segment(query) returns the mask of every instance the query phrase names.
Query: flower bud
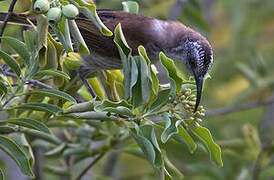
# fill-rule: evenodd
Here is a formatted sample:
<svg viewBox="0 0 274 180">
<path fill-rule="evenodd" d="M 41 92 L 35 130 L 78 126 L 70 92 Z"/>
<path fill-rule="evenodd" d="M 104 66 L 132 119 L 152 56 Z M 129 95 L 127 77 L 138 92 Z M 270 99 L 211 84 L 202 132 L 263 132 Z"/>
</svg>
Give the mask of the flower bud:
<svg viewBox="0 0 274 180">
<path fill-rule="evenodd" d="M 35 1 L 35 2 L 33 7 L 35 12 L 40 14 L 45 13 L 49 10 L 50 6 L 50 4 L 48 0 L 39 0 Z"/>
<path fill-rule="evenodd" d="M 47 18 L 49 22 L 49 23 L 54 24 L 61 20 L 61 14 L 62 16 L 61 11 L 61 9 L 57 7 L 53 7 L 55 8 L 50 8 L 47 14 Z"/>
<path fill-rule="evenodd" d="M 72 4 L 68 4 L 70 5 L 67 5 L 62 8 L 62 12 L 63 14 L 66 18 L 71 20 L 75 18 L 79 13 L 78 8 Z"/>
</svg>

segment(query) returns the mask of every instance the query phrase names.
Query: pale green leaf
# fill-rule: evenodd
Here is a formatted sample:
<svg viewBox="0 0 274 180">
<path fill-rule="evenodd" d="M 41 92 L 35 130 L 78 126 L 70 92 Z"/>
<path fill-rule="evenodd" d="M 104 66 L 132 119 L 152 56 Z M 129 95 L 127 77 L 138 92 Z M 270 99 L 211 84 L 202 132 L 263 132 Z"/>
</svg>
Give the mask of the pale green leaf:
<svg viewBox="0 0 274 180">
<path fill-rule="evenodd" d="M 23 118 L 20 118 L 16 119 L 11 119 L 4 121 L 7 122 L 10 124 L 12 124 L 20 126 L 29 128 L 44 132 L 50 134 L 51 134 L 51 133 L 48 127 L 44 124 L 36 120 Z"/>
<path fill-rule="evenodd" d="M 30 54 L 25 44 L 25 43 L 22 42 L 15 38 L 11 37 L 3 36 L 5 37 L 1 37 L 8 45 L 10 47 L 15 50 L 15 52 L 19 54 L 19 55 L 22 59 L 25 65 L 25 66 L 29 66 L 30 64 Z"/>
<path fill-rule="evenodd" d="M 63 99 L 76 103 L 76 101 L 73 97 L 68 94 L 64 92 L 52 89 L 38 89 L 36 90 L 31 91 L 28 93 L 32 94 L 36 94 L 44 96 L 47 96 L 60 99 Z"/>
<path fill-rule="evenodd" d="M 138 14 L 139 10 L 139 6 L 137 2 L 133 1 L 124 1 L 126 2 L 122 2 L 123 8 L 124 11 L 127 12 L 131 13 Z"/>
<path fill-rule="evenodd" d="M 34 177 L 34 175 L 31 169 L 30 164 L 28 160 L 28 158 L 25 154 L 13 141 L 8 138 L 4 136 L 0 136 L 0 149 L 1 149 L 9 155 L 16 163 L 20 169 L 22 173 L 30 177 Z"/>
<path fill-rule="evenodd" d="M 57 70 L 43 70 L 38 72 L 34 75 L 37 76 L 49 76 L 62 77 L 69 80 L 70 78 L 68 74 L 64 72 Z"/>
<path fill-rule="evenodd" d="M 15 59 L 6 53 L 0 50 L 0 58 L 4 58 L 3 59 L 8 66 L 15 72 L 18 77 L 20 76 L 21 72 L 20 66 L 19 65 Z"/>
<path fill-rule="evenodd" d="M 218 166 L 223 166 L 223 164 L 221 154 L 221 149 L 214 141 L 210 132 L 207 128 L 200 126 L 195 126 L 191 123 L 188 123 L 188 126 L 193 134 L 205 145 L 210 155 L 211 160 L 215 162 Z"/>
</svg>

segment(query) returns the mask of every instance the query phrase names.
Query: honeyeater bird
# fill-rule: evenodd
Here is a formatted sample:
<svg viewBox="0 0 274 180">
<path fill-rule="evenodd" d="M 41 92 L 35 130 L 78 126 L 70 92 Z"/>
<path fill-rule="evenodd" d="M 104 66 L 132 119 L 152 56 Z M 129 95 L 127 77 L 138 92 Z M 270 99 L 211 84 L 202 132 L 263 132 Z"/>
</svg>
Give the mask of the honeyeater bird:
<svg viewBox="0 0 274 180">
<path fill-rule="evenodd" d="M 158 59 L 159 52 L 164 52 L 166 56 L 172 59 L 183 62 L 187 68 L 193 75 L 196 82 L 197 92 L 197 98 L 194 113 L 197 109 L 200 102 L 204 78 L 206 74 L 211 67 L 213 62 L 213 53 L 212 48 L 207 39 L 199 33 L 177 21 L 166 21 L 144 16 L 138 14 L 134 14 L 122 11 L 104 10 L 97 10 L 97 14 L 105 25 L 113 32 L 117 24 L 121 22 L 122 29 L 127 42 L 132 49 L 133 56 L 138 54 L 137 49 L 139 45 L 143 45 L 145 48 L 150 59 L 155 63 Z M 93 23 L 83 16 L 81 15 L 75 19 L 79 29 L 91 53 L 90 55 L 84 58 L 84 64 L 81 68 L 83 71 L 92 72 L 104 69 L 121 69 L 122 65 L 117 47 L 113 41 L 114 37 L 105 36 L 97 29 Z M 12 14 L 9 19 L 12 22 L 28 23 L 26 20 L 27 16 L 19 14 Z M 0 13 L 0 19 L 2 21 L 6 13 Z"/>
</svg>

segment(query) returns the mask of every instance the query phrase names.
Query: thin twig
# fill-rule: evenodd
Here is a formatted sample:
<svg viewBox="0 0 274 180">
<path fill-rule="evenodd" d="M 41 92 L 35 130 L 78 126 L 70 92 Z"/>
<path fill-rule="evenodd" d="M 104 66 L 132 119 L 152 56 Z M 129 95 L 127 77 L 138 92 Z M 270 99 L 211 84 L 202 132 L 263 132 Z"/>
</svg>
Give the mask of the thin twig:
<svg viewBox="0 0 274 180">
<path fill-rule="evenodd" d="M 206 114 L 207 117 L 211 116 L 222 115 L 228 114 L 231 113 L 237 112 L 254 108 L 261 106 L 269 105 L 270 104 L 274 103 L 274 96 L 271 97 L 271 98 L 258 101 L 245 103 L 243 104 L 230 107 L 219 108 L 219 109 L 208 111 Z"/>
<path fill-rule="evenodd" d="M 25 84 L 31 84 L 44 88 L 49 89 L 53 89 L 53 87 L 44 83 L 41 82 L 37 80 L 30 80 Z M 17 78 L 16 74 L 6 71 L 3 72 L 8 76 L 15 78 Z"/>
<path fill-rule="evenodd" d="M 17 1 L 18 0 L 12 0 L 12 1 L 9 7 L 8 12 L 3 22 L 0 32 L 0 37 L 2 37 L 3 34 L 8 21 L 9 17 L 12 13 L 15 5 Z M 1 44 L 1 38 L 0 39 L 0 46 Z"/>
<path fill-rule="evenodd" d="M 106 153 L 103 153 L 99 155 L 91 162 L 92 163 L 88 165 L 79 175 L 76 179 L 76 180 L 80 180 L 86 173 L 89 169 L 93 167 L 104 155 Z"/>
</svg>

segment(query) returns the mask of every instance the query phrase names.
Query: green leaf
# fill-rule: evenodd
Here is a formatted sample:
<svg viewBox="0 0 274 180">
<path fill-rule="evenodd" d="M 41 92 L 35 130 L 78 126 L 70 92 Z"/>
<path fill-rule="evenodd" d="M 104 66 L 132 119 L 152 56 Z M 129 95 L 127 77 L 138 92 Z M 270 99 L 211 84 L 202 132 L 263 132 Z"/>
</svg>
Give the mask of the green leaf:
<svg viewBox="0 0 274 180">
<path fill-rule="evenodd" d="M 124 1 L 126 2 L 122 2 L 123 8 L 124 11 L 127 12 L 131 13 L 138 14 L 139 10 L 139 6 L 137 2 L 133 1 Z"/>
<path fill-rule="evenodd" d="M 131 131 L 133 132 L 132 134 L 134 138 L 144 153 L 149 162 L 153 165 L 154 165 L 156 154 L 155 156 L 155 151 L 152 143 L 146 138 L 141 134 L 139 128 L 135 128 L 135 131 Z"/>
<path fill-rule="evenodd" d="M 50 97 L 63 99 L 76 103 L 76 101 L 73 97 L 68 94 L 64 92 L 52 89 L 39 89 L 37 90 L 31 91 L 28 93 L 32 94 L 36 94 L 44 96 L 48 96 Z"/>
<path fill-rule="evenodd" d="M 135 115 L 132 109 L 133 108 L 132 105 L 128 104 L 127 102 L 123 100 L 119 102 L 113 102 L 108 100 L 104 100 L 102 103 L 94 107 L 96 108 L 93 108 L 97 111 L 101 111 L 114 113 L 128 116 L 132 117 L 135 116 Z"/>
<path fill-rule="evenodd" d="M 47 61 L 47 44 L 48 26 L 48 21 L 46 16 L 42 14 L 39 14 L 35 16 L 37 24 L 38 42 L 38 47 L 39 53 L 38 51 L 39 57 L 38 56 L 39 61 L 37 62 L 34 62 L 34 67 L 38 65 L 38 62 L 42 66 L 46 65 Z"/>
<path fill-rule="evenodd" d="M 117 121 L 120 119 L 114 116 L 108 114 L 110 113 L 104 112 L 100 112 L 88 111 L 88 112 L 72 113 L 64 114 L 65 117 L 69 117 L 79 119 L 93 120 L 110 121 Z"/>
<path fill-rule="evenodd" d="M 15 72 L 18 77 L 20 76 L 21 72 L 20 66 L 19 65 L 15 59 L 6 53 L 0 50 L 0 58 L 4 58 L 3 59 L 8 66 Z"/>
<path fill-rule="evenodd" d="M 25 127 L 33 129 L 44 132 L 45 133 L 51 134 L 51 133 L 48 127 L 44 124 L 36 120 L 29 119 L 23 118 L 20 118 L 16 119 L 11 119 L 4 122 L 9 122 L 7 123 L 12 124 Z"/>
<path fill-rule="evenodd" d="M 164 143 L 166 143 L 170 137 L 171 137 L 176 134 L 178 134 L 178 129 L 177 129 L 181 122 L 181 120 L 175 117 L 169 117 L 169 115 L 166 111 L 163 115 L 163 117 L 166 123 L 165 124 L 165 128 L 161 136 L 161 141 Z"/>
<path fill-rule="evenodd" d="M 210 155 L 210 159 L 215 162 L 218 166 L 223 166 L 223 164 L 221 154 L 221 149 L 213 140 L 212 136 L 210 132 L 207 128 L 200 126 L 195 127 L 192 123 L 188 123 L 188 126 L 191 131 L 206 147 Z"/>
<path fill-rule="evenodd" d="M 26 46 L 28 49 L 28 51 L 33 52 L 35 47 L 36 42 L 35 39 L 36 36 L 34 36 L 34 32 L 29 30 L 25 30 L 24 32 L 23 30 L 24 43 L 25 41 Z"/>
<path fill-rule="evenodd" d="M 55 105 L 44 103 L 28 103 L 20 105 L 14 108 L 19 109 L 24 109 L 34 111 L 32 110 L 39 111 L 53 113 L 53 114 L 56 113 L 63 111 L 62 110 L 61 108 Z"/>
<path fill-rule="evenodd" d="M 76 41 L 78 49 L 79 52 L 85 54 L 89 55 L 90 53 L 90 52 L 84 40 L 84 39 L 81 34 L 75 21 L 76 20 L 68 20 L 69 25 L 71 33 L 73 37 L 74 41 Z"/>
<path fill-rule="evenodd" d="M 148 112 L 148 114 L 150 113 L 154 113 L 161 109 L 164 106 L 170 101 L 171 101 L 175 98 L 176 92 L 176 85 L 174 80 L 170 79 L 169 78 L 170 84 L 170 89 L 161 90 L 157 95 L 155 100 L 152 104 Z"/>
<path fill-rule="evenodd" d="M 161 63 L 165 69 L 167 73 L 168 77 L 174 80 L 176 84 L 176 90 L 177 92 L 181 91 L 181 87 L 183 82 L 183 79 L 179 76 L 179 72 L 178 72 L 174 63 L 172 59 L 170 59 L 164 55 L 165 54 L 161 52 L 159 56 L 159 57 Z"/>
<path fill-rule="evenodd" d="M 131 83 L 133 80 L 131 79 L 135 77 L 133 76 L 132 78 L 132 71 L 130 70 L 134 70 L 135 71 L 134 73 L 136 74 L 136 70 L 135 68 L 131 68 L 131 56 L 132 50 L 127 43 L 123 34 L 121 24 L 119 23 L 116 27 L 114 31 L 114 41 L 119 51 L 122 63 L 124 76 L 124 81 L 125 95 L 125 99 L 128 99 L 130 96 L 131 88 Z M 137 72 L 138 74 L 138 71 Z"/>
<path fill-rule="evenodd" d="M 152 70 L 149 57 L 147 55 L 145 48 L 143 46 L 139 46 L 138 48 L 138 52 L 141 57 L 145 59 L 149 67 L 149 78 L 151 82 L 150 82 L 152 87 L 151 87 L 153 91 L 154 95 L 155 94 L 158 92 L 159 86 L 159 81 L 154 71 Z"/>
<path fill-rule="evenodd" d="M 133 136 L 137 143 L 140 147 L 144 153 L 146 158 L 147 158 L 152 165 L 158 174 L 158 172 L 162 170 L 163 164 L 163 160 L 160 147 L 159 147 L 155 134 L 154 129 L 152 125 L 144 125 L 139 127 L 136 125 L 134 130 L 131 131 Z"/>
<path fill-rule="evenodd" d="M 197 147 L 197 146 L 193 139 L 192 138 L 183 126 L 178 126 L 178 134 L 176 134 L 172 137 L 177 141 L 182 143 L 186 143 L 190 152 L 190 153 L 194 153 L 196 151 Z"/>
<path fill-rule="evenodd" d="M 68 74 L 58 70 L 43 70 L 38 72 L 34 75 L 37 76 L 49 76 L 62 77 L 66 79 L 70 80 L 70 76 Z"/>
<path fill-rule="evenodd" d="M 25 134 L 21 133 L 19 134 L 15 134 L 17 135 L 13 136 L 13 139 L 18 146 L 23 150 L 27 157 L 31 167 L 33 167 L 35 163 L 35 160 L 32 149 L 30 145 L 25 136 Z"/>
<path fill-rule="evenodd" d="M 164 161 L 165 169 L 166 170 L 165 173 L 168 177 L 169 178 L 172 180 L 182 180 L 184 177 L 184 175 L 171 163 L 166 155 L 162 156 L 164 157 Z"/>
<path fill-rule="evenodd" d="M 2 94 L 6 94 L 7 92 L 7 88 L 3 82 L 0 82 L 0 92 L 1 90 Z"/>
<path fill-rule="evenodd" d="M 13 141 L 6 137 L 0 135 L 0 149 L 1 149 L 9 155 L 16 163 L 20 169 L 22 173 L 30 177 L 34 177 L 34 175 L 31 169 L 30 164 L 28 160 L 28 158 L 25 154 Z"/>
<path fill-rule="evenodd" d="M 5 178 L 4 173 L 2 169 L 0 169 L 0 180 L 5 180 Z"/>
<path fill-rule="evenodd" d="M 45 156 L 49 157 L 53 157 L 54 155 L 54 157 L 59 156 L 62 154 L 66 147 L 66 143 L 64 142 L 62 143 L 51 150 L 45 153 Z"/>
<path fill-rule="evenodd" d="M 1 37 L 8 45 L 10 47 L 15 50 L 16 53 L 18 53 L 25 65 L 25 66 L 29 66 L 30 64 L 30 54 L 25 44 L 25 43 L 22 42 L 15 38 L 11 37 L 3 36 L 5 37 Z"/>
<path fill-rule="evenodd" d="M 81 0 L 69 0 L 69 2 L 75 5 L 79 10 L 81 14 L 85 15 L 88 19 L 92 21 L 95 26 L 105 35 L 107 36 L 111 36 L 113 35 L 111 31 L 103 24 L 96 12 L 96 8 L 95 4 L 90 4 L 85 1 Z"/>
</svg>

